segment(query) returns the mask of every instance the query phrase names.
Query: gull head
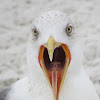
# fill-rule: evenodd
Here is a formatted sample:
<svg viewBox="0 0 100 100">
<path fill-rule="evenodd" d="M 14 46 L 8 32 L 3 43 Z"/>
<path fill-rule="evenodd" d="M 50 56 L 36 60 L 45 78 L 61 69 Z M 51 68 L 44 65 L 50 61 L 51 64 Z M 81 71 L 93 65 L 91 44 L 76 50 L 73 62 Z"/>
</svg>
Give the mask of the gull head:
<svg viewBox="0 0 100 100">
<path fill-rule="evenodd" d="M 30 34 L 29 39 L 27 53 L 27 58 L 28 66 L 30 67 L 32 76 L 31 75 L 31 79 L 37 79 L 39 77 L 44 77 L 52 91 L 52 93 L 54 96 L 54 100 L 58 100 L 59 99 L 60 91 L 63 85 L 65 78 L 69 75 L 79 71 L 80 65 L 82 63 L 78 63 L 80 62 L 81 51 L 80 53 L 78 34 L 79 35 L 76 29 L 76 26 L 70 18 L 65 14 L 59 11 L 50 11 L 46 13 L 45 13 L 39 17 L 34 20 L 32 24 L 32 30 Z"/>
</svg>

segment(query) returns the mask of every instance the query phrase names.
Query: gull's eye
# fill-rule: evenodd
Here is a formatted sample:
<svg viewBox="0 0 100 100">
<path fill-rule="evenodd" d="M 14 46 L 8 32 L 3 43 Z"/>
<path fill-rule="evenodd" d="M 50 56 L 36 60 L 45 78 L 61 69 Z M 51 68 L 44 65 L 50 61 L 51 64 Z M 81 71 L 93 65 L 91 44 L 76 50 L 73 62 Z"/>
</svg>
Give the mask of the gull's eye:
<svg viewBox="0 0 100 100">
<path fill-rule="evenodd" d="M 32 32 L 34 36 L 37 36 L 38 34 L 37 30 L 34 28 L 32 28 Z"/>
<path fill-rule="evenodd" d="M 68 35 L 70 35 L 72 31 L 72 26 L 67 26 L 66 31 Z"/>
</svg>

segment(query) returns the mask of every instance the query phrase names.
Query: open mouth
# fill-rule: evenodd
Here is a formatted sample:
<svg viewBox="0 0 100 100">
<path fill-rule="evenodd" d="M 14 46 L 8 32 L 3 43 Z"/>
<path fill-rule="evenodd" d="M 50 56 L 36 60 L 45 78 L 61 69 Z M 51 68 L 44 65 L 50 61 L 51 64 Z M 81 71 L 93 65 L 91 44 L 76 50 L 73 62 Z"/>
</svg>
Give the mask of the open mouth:
<svg viewBox="0 0 100 100">
<path fill-rule="evenodd" d="M 54 50 L 52 62 L 50 61 L 47 48 L 44 49 L 43 57 L 45 66 L 48 71 L 50 71 L 54 70 L 54 69 L 59 71 L 64 68 L 65 63 L 66 59 L 65 53 L 62 47 L 61 46 L 54 49 Z"/>
<path fill-rule="evenodd" d="M 39 63 L 45 75 L 52 90 L 54 97 L 55 100 L 58 100 L 59 96 L 59 93 L 62 86 L 67 72 L 71 59 L 71 57 L 69 49 L 67 45 L 66 44 L 58 43 L 54 40 L 55 39 L 51 36 L 48 40 L 47 43 L 41 46 L 40 47 L 38 59 L 39 59 Z"/>
</svg>

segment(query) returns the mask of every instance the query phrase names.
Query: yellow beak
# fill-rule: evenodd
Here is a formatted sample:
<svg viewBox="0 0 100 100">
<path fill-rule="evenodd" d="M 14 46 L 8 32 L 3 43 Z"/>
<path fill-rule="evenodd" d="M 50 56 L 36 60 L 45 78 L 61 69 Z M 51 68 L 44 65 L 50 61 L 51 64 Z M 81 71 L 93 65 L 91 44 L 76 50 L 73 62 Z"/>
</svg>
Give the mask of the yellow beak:
<svg viewBox="0 0 100 100">
<path fill-rule="evenodd" d="M 43 45 L 48 49 L 49 58 L 51 62 L 53 58 L 53 53 L 55 48 L 60 46 L 61 44 L 62 43 L 58 43 L 54 40 L 53 36 L 50 36 L 46 44 Z"/>
<path fill-rule="evenodd" d="M 68 67 L 70 63 L 71 57 L 70 52 L 67 45 L 66 44 L 58 43 L 57 43 L 53 37 L 54 36 L 50 36 L 47 42 L 48 43 L 46 43 L 40 47 L 39 56 L 39 62 L 42 69 L 48 81 L 54 95 L 54 100 L 58 100 L 59 98 L 59 96 L 60 90 L 63 84 L 64 78 L 65 80 L 66 73 L 68 69 Z"/>
</svg>

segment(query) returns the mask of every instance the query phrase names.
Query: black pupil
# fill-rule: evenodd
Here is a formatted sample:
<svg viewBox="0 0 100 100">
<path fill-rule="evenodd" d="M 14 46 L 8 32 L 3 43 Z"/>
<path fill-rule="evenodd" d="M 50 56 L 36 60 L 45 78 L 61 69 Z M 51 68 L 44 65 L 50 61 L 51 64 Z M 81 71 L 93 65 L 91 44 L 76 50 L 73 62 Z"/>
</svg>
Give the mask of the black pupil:
<svg viewBox="0 0 100 100">
<path fill-rule="evenodd" d="M 68 28 L 68 31 L 70 31 L 70 28 Z"/>
<path fill-rule="evenodd" d="M 36 33 L 36 30 L 34 30 L 34 33 Z"/>
</svg>

